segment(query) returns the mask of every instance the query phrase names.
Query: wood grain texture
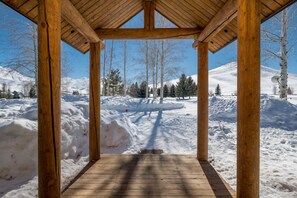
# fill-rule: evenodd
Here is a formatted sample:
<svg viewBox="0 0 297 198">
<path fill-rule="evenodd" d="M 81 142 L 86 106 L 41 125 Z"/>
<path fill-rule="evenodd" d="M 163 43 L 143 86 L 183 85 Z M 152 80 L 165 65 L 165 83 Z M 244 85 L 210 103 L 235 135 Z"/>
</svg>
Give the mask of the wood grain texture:
<svg viewBox="0 0 297 198">
<path fill-rule="evenodd" d="M 260 21 L 260 2 L 257 0 L 238 0 L 238 7 L 238 74 L 237 85 L 238 89 L 237 122 L 237 197 L 255 198 L 259 197 L 259 161 L 260 129 Z"/>
<path fill-rule="evenodd" d="M 39 19 L 38 24 L 38 187 L 39 197 L 42 198 L 60 197 L 60 79 L 60 40 L 61 31 L 60 27 L 61 23 L 61 0 L 40 0 L 38 10 Z"/>
<path fill-rule="evenodd" d="M 179 28 L 198 28 L 200 29 L 213 26 L 208 24 L 212 21 L 224 21 L 217 29 L 211 30 L 210 37 L 203 41 L 209 42 L 209 50 L 215 52 L 221 49 L 237 38 L 237 20 L 236 13 L 229 18 L 224 18 L 225 13 L 222 10 L 227 0 L 173 0 L 154 0 L 154 9 L 164 16 Z M 126 22 L 138 13 L 144 8 L 144 1 L 153 1 L 151 0 L 118 0 L 114 1 L 110 0 L 71 0 L 71 2 L 75 8 L 85 20 L 90 25 L 92 29 L 103 29 L 107 28 L 110 29 L 119 28 Z M 72 28 L 72 25 L 65 21 L 62 26 L 62 39 L 67 43 L 84 53 L 89 50 L 89 41 L 80 33 Z M 0 0 L 4 3 L 19 12 L 33 21 L 37 22 L 38 16 L 36 9 L 36 5 L 38 5 L 38 0 Z M 261 14 L 261 22 L 265 21 L 283 9 L 296 1 L 297 0 L 260 0 L 262 5 Z M 230 0 L 231 2 L 235 0 Z"/>
<path fill-rule="evenodd" d="M 144 29 L 147 30 L 153 30 L 155 27 L 155 8 L 154 1 L 152 0 L 144 0 Z"/>
<path fill-rule="evenodd" d="M 199 42 L 198 45 L 198 88 L 197 92 L 198 96 L 198 106 L 197 104 L 198 111 L 197 115 L 198 119 L 197 127 L 198 131 L 197 146 L 197 158 L 200 160 L 208 160 L 208 43 L 206 42 Z"/>
<path fill-rule="evenodd" d="M 202 161 L 198 161 L 194 155 L 167 155 L 146 154 L 142 155 L 102 155 L 100 160 L 96 162 L 80 173 L 76 180 L 63 192 L 62 196 L 67 197 L 136 197 L 140 198 L 145 197 L 215 197 L 235 197 L 235 193 L 230 187 L 218 174 L 208 162 Z"/>
<path fill-rule="evenodd" d="M 72 25 L 75 30 L 76 30 L 81 34 L 90 42 L 97 43 L 95 42 L 100 42 L 100 40 L 98 36 L 88 23 L 82 16 L 79 12 L 72 4 L 69 0 L 62 0 L 62 16 L 68 23 Z"/>
<path fill-rule="evenodd" d="M 225 4 L 216 14 L 211 20 L 201 33 L 198 38 L 198 40 L 202 42 L 202 41 L 207 42 L 209 41 L 220 31 L 230 22 L 237 16 L 237 0 L 228 0 Z"/>
<path fill-rule="evenodd" d="M 90 161 L 100 159 L 100 43 L 91 43 L 90 46 L 90 78 L 89 99 L 90 97 L 89 106 L 89 155 Z"/>
<path fill-rule="evenodd" d="M 99 37 L 105 40 L 114 40 L 135 39 L 142 39 L 146 40 L 153 39 L 176 39 L 195 38 L 201 31 L 200 29 L 196 28 L 156 28 L 152 30 L 146 30 L 143 28 L 132 28 L 126 29 L 122 28 L 120 29 L 99 29 L 95 30 Z"/>
</svg>

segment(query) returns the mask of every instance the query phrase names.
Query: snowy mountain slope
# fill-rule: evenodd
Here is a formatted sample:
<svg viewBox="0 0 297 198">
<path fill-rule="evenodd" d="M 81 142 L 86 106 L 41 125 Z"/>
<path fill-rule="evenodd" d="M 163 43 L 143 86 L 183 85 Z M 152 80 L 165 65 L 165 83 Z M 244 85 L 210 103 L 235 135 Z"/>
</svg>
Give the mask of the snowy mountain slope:
<svg viewBox="0 0 297 198">
<path fill-rule="evenodd" d="M 23 92 L 24 89 L 24 85 L 28 83 L 34 83 L 35 79 L 23 75 L 16 71 L 3 67 L 0 66 L 0 89 L 2 89 L 2 84 L 6 82 L 7 88 L 8 89 L 9 88 L 12 92 L 14 91 Z M 66 94 L 64 93 L 72 94 L 73 91 L 79 91 L 80 94 L 86 94 L 88 93 L 89 83 L 89 78 L 83 77 L 78 79 L 68 78 L 70 77 L 65 77 L 61 79 L 62 89 L 62 93 Z"/>
<path fill-rule="evenodd" d="M 237 89 L 237 63 L 235 62 L 231 62 L 209 71 L 209 90 L 214 92 L 216 86 L 219 84 L 221 88 L 223 96 L 224 95 L 232 95 Z M 276 76 L 274 75 L 279 75 L 279 71 L 265 66 L 261 66 L 261 93 L 266 94 L 272 94 L 273 92 L 273 88 L 274 84 L 271 81 L 271 77 Z M 291 74 L 289 73 L 288 85 L 297 91 L 297 75 L 295 74 Z M 168 82 L 175 85 L 178 81 L 178 79 L 176 79 Z M 196 74 L 191 76 L 196 83 L 197 83 L 197 76 Z"/>
<path fill-rule="evenodd" d="M 0 66 L 0 80 L 1 90 L 2 88 L 2 84 L 5 83 L 6 83 L 7 87 L 7 89 L 9 88 L 12 92 L 15 91 L 17 91 L 22 92 L 23 90 L 24 84 L 31 82 L 34 82 L 34 79 L 23 75 L 15 71 L 8 68 L 5 68 Z"/>
</svg>

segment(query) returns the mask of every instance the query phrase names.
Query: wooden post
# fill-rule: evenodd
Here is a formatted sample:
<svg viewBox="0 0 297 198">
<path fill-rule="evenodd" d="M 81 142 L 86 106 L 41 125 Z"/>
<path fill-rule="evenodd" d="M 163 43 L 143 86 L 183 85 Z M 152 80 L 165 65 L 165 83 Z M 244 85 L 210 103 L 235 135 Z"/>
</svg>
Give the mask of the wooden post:
<svg viewBox="0 0 297 198">
<path fill-rule="evenodd" d="M 90 43 L 90 74 L 89 103 L 89 138 L 89 155 L 90 161 L 100 159 L 100 43 Z"/>
<path fill-rule="evenodd" d="M 60 0 L 39 0 L 38 7 L 38 186 L 39 198 L 45 198 L 60 197 L 60 59 L 61 11 L 61 4 Z"/>
<path fill-rule="evenodd" d="M 208 43 L 206 42 L 198 42 L 198 94 L 198 98 L 197 96 L 198 102 L 198 106 L 197 104 L 198 112 L 198 125 L 197 127 L 198 131 L 198 135 L 197 156 L 198 160 L 208 160 Z"/>
<path fill-rule="evenodd" d="M 155 20 L 154 9 L 155 11 L 154 6 L 154 1 L 152 0 L 144 0 L 144 29 L 147 30 L 153 30 L 155 27 Z"/>
<path fill-rule="evenodd" d="M 254 198 L 259 197 L 259 156 L 260 134 L 260 4 L 261 2 L 257 0 L 239 0 L 238 5 L 238 81 L 237 87 L 238 93 L 238 102 L 237 125 L 237 197 Z"/>
</svg>

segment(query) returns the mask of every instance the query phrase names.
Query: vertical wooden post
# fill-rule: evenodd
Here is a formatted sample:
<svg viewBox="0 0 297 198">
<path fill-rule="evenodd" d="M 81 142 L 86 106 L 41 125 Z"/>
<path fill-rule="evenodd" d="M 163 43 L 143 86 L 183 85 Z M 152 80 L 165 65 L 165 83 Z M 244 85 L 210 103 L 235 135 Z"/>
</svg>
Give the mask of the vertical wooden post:
<svg viewBox="0 0 297 198">
<path fill-rule="evenodd" d="M 90 161 L 100 159 L 100 43 L 90 43 L 90 73 L 89 102 L 89 155 Z"/>
<path fill-rule="evenodd" d="M 61 4 L 60 0 L 39 0 L 38 9 L 38 186 L 39 198 L 45 198 L 60 197 L 60 60 L 61 10 Z"/>
<path fill-rule="evenodd" d="M 155 11 L 154 6 L 154 1 L 152 0 L 144 0 L 144 29 L 147 30 L 153 30 L 155 27 L 155 22 L 154 9 Z"/>
<path fill-rule="evenodd" d="M 259 197 L 259 166 L 260 120 L 260 0 L 239 0 L 238 3 L 238 80 L 237 88 L 238 92 L 238 102 L 237 125 L 237 197 L 255 198 Z"/>
<path fill-rule="evenodd" d="M 197 127 L 198 131 L 198 135 L 197 156 L 198 160 L 208 160 L 208 43 L 206 42 L 198 42 L 198 94 L 197 98 L 198 100 L 198 106 L 197 104 L 198 112 L 198 125 Z"/>
</svg>

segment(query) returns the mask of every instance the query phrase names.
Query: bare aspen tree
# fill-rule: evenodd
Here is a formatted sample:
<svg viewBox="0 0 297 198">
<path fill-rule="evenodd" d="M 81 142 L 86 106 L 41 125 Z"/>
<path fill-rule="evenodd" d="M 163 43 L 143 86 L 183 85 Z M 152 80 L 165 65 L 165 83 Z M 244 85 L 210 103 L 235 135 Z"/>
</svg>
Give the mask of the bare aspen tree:
<svg viewBox="0 0 297 198">
<path fill-rule="evenodd" d="M 126 96 L 126 91 L 127 87 L 125 86 L 127 86 L 126 81 L 126 68 L 127 56 L 126 50 L 127 51 L 126 39 L 123 44 L 124 50 L 124 96 Z"/>
<path fill-rule="evenodd" d="M 294 15 L 296 12 L 296 5 L 292 7 L 284 9 L 280 14 L 274 17 L 274 24 L 278 26 L 276 27 L 271 27 L 263 29 L 263 38 L 264 48 L 263 50 L 265 59 L 276 59 L 280 61 L 279 91 L 279 97 L 287 100 L 288 78 L 288 59 L 289 53 L 293 48 L 295 44 L 291 39 L 290 43 L 288 39 L 289 24 L 290 20 L 295 20 Z M 270 31 L 272 30 L 279 29 L 277 28 L 281 27 L 279 31 Z M 278 49 L 277 49 L 273 46 L 278 46 Z"/>
<path fill-rule="evenodd" d="M 109 64 L 110 62 L 109 69 L 107 83 L 107 93 L 105 94 L 110 95 L 110 81 L 109 77 L 111 73 L 113 60 L 114 46 L 114 42 L 112 39 L 111 45 L 110 56 L 110 60 Z"/>
<path fill-rule="evenodd" d="M 150 97 L 149 96 L 149 89 L 148 85 L 149 81 L 149 59 L 148 55 L 149 56 L 148 52 L 149 48 L 148 50 L 149 46 L 148 48 L 148 42 L 146 39 L 145 44 L 145 51 L 146 49 L 145 53 L 145 57 L 146 69 L 146 98 Z"/>
</svg>

